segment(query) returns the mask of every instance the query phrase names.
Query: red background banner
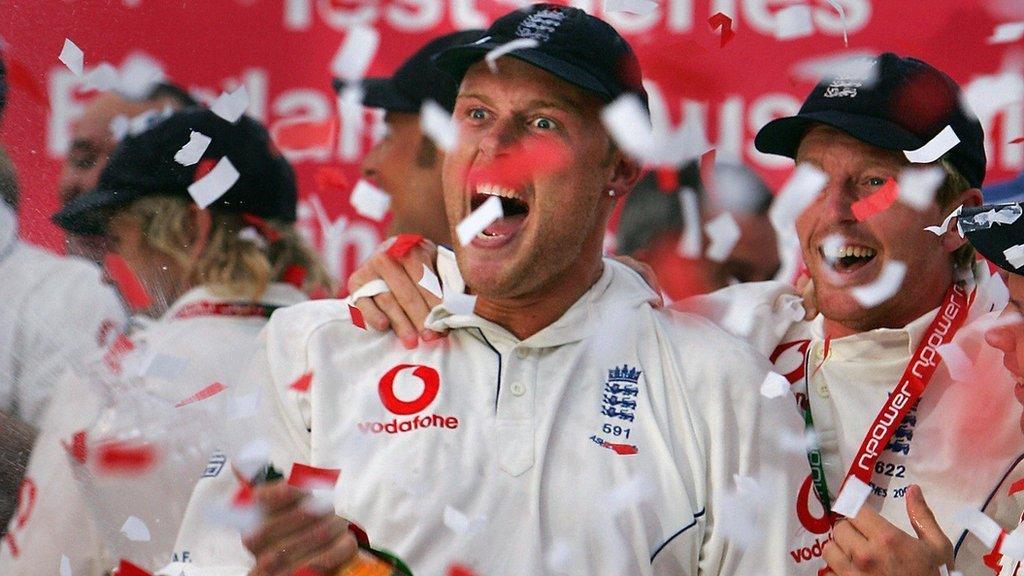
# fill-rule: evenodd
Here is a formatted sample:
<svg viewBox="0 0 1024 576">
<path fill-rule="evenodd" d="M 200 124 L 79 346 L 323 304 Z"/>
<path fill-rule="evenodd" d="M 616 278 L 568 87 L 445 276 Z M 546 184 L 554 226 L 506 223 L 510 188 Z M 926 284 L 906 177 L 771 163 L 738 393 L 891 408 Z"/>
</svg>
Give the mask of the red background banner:
<svg viewBox="0 0 1024 576">
<path fill-rule="evenodd" d="M 12 88 L 0 136 L 19 170 L 22 189 L 20 217 L 23 238 L 59 250 L 61 234 L 47 220 L 57 206 L 56 181 L 69 127 L 90 95 L 75 88 L 79 81 L 58 59 L 65 37 L 84 50 L 86 70 L 105 61 L 117 66 L 141 53 L 159 63 L 169 77 L 205 100 L 245 83 L 251 99 L 249 114 L 267 123 L 273 133 L 301 121 L 327 121 L 338 116 L 336 100 L 330 86 L 330 64 L 352 23 L 374 25 L 382 38 L 367 75 L 386 75 L 430 37 L 458 28 L 480 27 L 514 7 L 505 0 L 6 0 L 0 30 Z M 1010 142 L 1024 135 L 1023 42 L 988 44 L 996 24 L 1024 20 L 1019 0 L 997 0 L 983 4 L 950 0 L 659 0 L 649 15 L 611 13 L 603 15 L 629 39 L 640 57 L 653 99 L 663 103 L 674 125 L 698 121 L 719 158 L 740 156 L 776 187 L 784 181 L 793 163 L 754 152 L 752 141 L 757 129 L 770 119 L 795 112 L 813 83 L 794 72 L 801 62 L 847 51 L 874 52 L 889 50 L 926 59 L 975 92 L 986 105 L 977 111 L 986 129 L 989 164 L 988 184 L 1007 179 L 1024 168 L 1024 144 Z M 371 144 L 380 119 L 369 113 L 362 127 L 340 124 L 335 143 L 299 142 L 284 150 L 296 166 L 302 195 L 299 226 L 321 248 L 331 272 L 343 279 L 383 238 L 378 224 L 355 215 L 346 198 L 358 175 L 358 161 Z M 776 13 L 784 7 L 802 3 L 811 7 L 815 33 L 795 40 L 779 41 L 774 36 Z M 347 188 L 318 189 L 316 174 L 322 166 L 341 167 L 349 184 Z M 723 47 L 707 20 L 718 11 L 730 15 L 735 36 Z M 603 16 L 602 2 L 581 0 L 570 3 Z M 837 7 L 844 11 L 849 48 L 844 48 L 844 24 Z"/>
</svg>

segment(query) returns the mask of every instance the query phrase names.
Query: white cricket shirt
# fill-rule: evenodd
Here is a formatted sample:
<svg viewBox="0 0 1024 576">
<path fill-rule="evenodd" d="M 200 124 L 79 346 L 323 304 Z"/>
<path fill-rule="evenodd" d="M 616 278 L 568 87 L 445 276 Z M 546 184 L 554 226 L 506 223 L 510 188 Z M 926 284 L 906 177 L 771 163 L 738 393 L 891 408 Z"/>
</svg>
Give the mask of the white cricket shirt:
<svg viewBox="0 0 1024 576">
<path fill-rule="evenodd" d="M 917 407 L 913 408 L 881 454 L 872 479 L 874 490 L 866 502 L 906 533 L 915 535 L 906 513 L 904 497 L 907 485 L 919 484 L 941 527 L 956 547 L 956 569 L 968 575 L 993 573 L 981 563 L 986 552 L 974 536 L 967 537 L 953 518 L 964 507 L 984 510 L 990 497 L 1024 450 L 1024 438 L 1018 424 L 1022 408 L 1013 397 L 1013 381 L 1002 365 L 1000 352 L 984 344 L 984 326 L 1006 306 L 1005 289 L 998 289 L 1002 281 L 981 271 L 975 301 L 966 322 L 954 339 L 973 366 L 967 367 L 965 381 L 958 381 L 950 374 L 960 369 L 943 360 Z M 800 299 L 791 286 L 776 281 L 737 285 L 680 304 L 681 308 L 704 315 L 750 343 L 773 361 L 776 371 L 795 383 L 801 376 L 805 349 L 813 374 L 808 383 L 808 393 L 828 486 L 833 501 L 871 424 L 901 376 L 938 309 L 929 312 L 901 329 L 879 329 L 831 340 L 826 358 L 822 315 L 809 322 L 804 321 Z M 828 525 L 807 474 L 797 507 L 802 524 L 813 537 L 789 553 L 794 565 L 810 562 L 822 567 L 821 549 L 828 536 Z M 1006 527 L 1015 527 L 1018 517 L 1004 512 L 994 518 Z"/>
<path fill-rule="evenodd" d="M 559 320 L 521 341 L 500 326 L 472 314 L 453 314 L 441 304 L 429 314 L 428 327 L 451 329 L 445 341 L 406 351 L 393 336 L 354 327 L 340 301 L 318 301 L 278 311 L 267 326 L 262 364 L 255 372 L 263 387 L 263 430 L 270 439 L 273 465 L 287 474 L 294 462 L 341 471 L 333 501 L 336 512 L 365 528 L 372 544 L 398 554 L 418 576 L 443 575 L 453 562 L 488 576 L 539 574 L 610 575 L 789 574 L 785 552 L 804 537 L 791 507 L 806 466 L 803 452 L 779 440 L 800 434 L 802 426 L 787 397 L 767 399 L 758 392 L 769 365 L 749 347 L 701 319 L 654 310 L 648 302 L 656 297 L 637 274 L 616 262 L 606 261 L 602 277 Z M 200 482 L 174 552 L 182 561 L 166 568 L 164 574 L 246 575 L 253 561 L 234 532 L 210 525 L 199 511 L 224 501 L 238 485 L 227 473 Z M 442 250 L 437 264 L 446 290 L 463 292 L 452 253 Z M 307 393 L 289 389 L 295 380 L 311 370 L 314 378 Z"/>
</svg>

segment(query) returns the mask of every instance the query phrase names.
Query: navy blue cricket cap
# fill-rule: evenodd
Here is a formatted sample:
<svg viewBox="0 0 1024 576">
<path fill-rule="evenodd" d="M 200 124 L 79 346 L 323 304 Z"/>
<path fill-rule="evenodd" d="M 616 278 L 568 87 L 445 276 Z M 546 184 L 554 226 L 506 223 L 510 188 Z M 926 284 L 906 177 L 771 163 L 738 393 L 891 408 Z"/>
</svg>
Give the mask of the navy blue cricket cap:
<svg viewBox="0 0 1024 576">
<path fill-rule="evenodd" d="M 207 207 L 212 211 L 247 213 L 264 218 L 292 222 L 296 219 L 297 188 L 293 168 L 273 145 L 266 129 L 256 120 L 244 115 L 236 123 L 230 123 L 206 108 L 187 108 L 160 119 L 140 133 L 126 136 L 111 155 L 101 174 L 96 187 L 67 203 L 53 217 L 53 221 L 68 232 L 87 235 L 102 235 L 112 213 L 141 197 L 158 195 L 182 197 L 191 200 L 187 188 L 200 178 L 222 158 L 227 157 L 241 176 L 222 196 Z M 189 142 L 192 130 L 211 138 L 211 142 L 197 164 L 185 166 L 175 161 L 176 152 Z"/>
<path fill-rule="evenodd" d="M 453 46 L 474 42 L 483 36 L 483 30 L 473 29 L 443 35 L 430 41 L 402 63 L 391 77 L 372 77 L 362 79 L 359 83 L 364 93 L 362 103 L 366 107 L 383 109 L 390 111 L 419 113 L 425 100 L 433 100 L 450 112 L 454 109 L 454 105 L 459 83 L 447 73 L 436 66 L 432 58 L 442 51 Z M 334 78 L 333 84 L 335 90 L 340 93 L 348 84 L 344 79 Z"/>
<path fill-rule="evenodd" d="M 597 94 L 607 103 L 625 94 L 633 94 L 639 97 L 644 106 L 648 107 L 648 96 L 642 84 L 642 75 L 639 60 L 626 40 L 608 23 L 577 8 L 541 3 L 520 9 L 499 18 L 485 31 L 485 36 L 476 42 L 448 49 L 436 57 L 437 66 L 448 71 L 460 82 L 470 66 L 481 60 L 492 50 L 519 39 L 534 39 L 539 44 L 535 47 L 514 49 L 507 55 L 534 65 L 575 86 Z"/>
<path fill-rule="evenodd" d="M 762 152 L 795 158 L 800 141 L 813 124 L 825 124 L 836 128 L 865 143 L 887 150 L 915 150 L 927 143 L 949 124 L 961 141 L 944 156 L 966 179 L 973 187 L 980 188 L 986 171 L 983 128 L 975 115 L 963 105 L 961 88 L 949 76 L 923 61 L 890 53 L 884 53 L 874 58 L 852 60 L 841 67 L 841 72 L 822 79 L 807 97 L 797 115 L 774 120 L 762 127 L 755 138 L 755 147 Z"/>
<path fill-rule="evenodd" d="M 958 224 L 963 231 L 965 237 L 977 251 L 994 264 L 1011 273 L 1024 275 L 1024 269 L 1018 269 L 1011 264 L 1004 253 L 1007 249 L 1024 244 L 1024 207 L 1019 203 L 1008 203 L 1004 204 L 992 204 L 972 207 L 964 206 L 958 219 Z M 1009 223 L 997 222 L 997 216 L 1002 216 L 1004 220 L 1014 220 Z"/>
</svg>

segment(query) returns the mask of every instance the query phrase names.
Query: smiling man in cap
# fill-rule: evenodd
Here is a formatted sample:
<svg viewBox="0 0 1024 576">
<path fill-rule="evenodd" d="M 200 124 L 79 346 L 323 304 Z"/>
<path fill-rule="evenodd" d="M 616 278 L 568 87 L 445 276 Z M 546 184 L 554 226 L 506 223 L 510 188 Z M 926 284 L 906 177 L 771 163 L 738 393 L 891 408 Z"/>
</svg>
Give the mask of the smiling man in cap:
<svg viewBox="0 0 1024 576">
<path fill-rule="evenodd" d="M 370 542 L 402 557 L 416 574 L 445 574 L 454 563 L 489 576 L 553 573 L 608 575 L 793 573 L 785 565 L 786 551 L 799 531 L 791 506 L 801 476 L 802 454 L 784 447 L 781 437 L 798 438 L 799 422 L 785 398 L 770 399 L 757 392 L 768 366 L 744 344 L 697 318 L 652 309 L 656 297 L 636 273 L 601 256 L 603 233 L 617 198 L 629 192 L 641 168 L 616 148 L 598 120 L 601 107 L 623 93 L 645 97 L 636 58 L 628 44 L 607 24 L 574 8 L 542 3 L 497 19 L 480 42 L 444 51 L 437 62 L 462 80 L 454 114 L 459 130 L 458 144 L 445 157 L 443 176 L 446 210 L 452 227 L 488 198 L 499 196 L 505 215 L 439 258 L 439 270 L 447 302 L 431 310 L 428 327 L 452 330 L 444 344 L 404 351 L 391 336 L 358 328 L 339 302 L 302 305 L 276 313 L 267 328 L 265 351 L 252 377 L 263 386 L 263 411 L 272 464 L 300 486 L 309 481 L 302 465 L 315 467 L 319 478 L 338 478 L 330 512 L 317 511 L 299 490 L 280 482 L 255 489 L 264 514 L 259 526 L 240 543 L 224 542 L 220 556 L 191 559 L 200 573 L 283 575 L 304 567 L 334 575 L 356 553 L 352 535 L 336 532 L 335 512 L 365 529 Z M 559 150 L 565 161 L 544 170 L 495 171 L 536 149 Z M 535 41 L 496 60 L 496 73 L 483 60 L 488 52 L 518 38 Z M 299 393 L 291 384 L 304 374 L 313 374 L 308 390 Z"/>
</svg>

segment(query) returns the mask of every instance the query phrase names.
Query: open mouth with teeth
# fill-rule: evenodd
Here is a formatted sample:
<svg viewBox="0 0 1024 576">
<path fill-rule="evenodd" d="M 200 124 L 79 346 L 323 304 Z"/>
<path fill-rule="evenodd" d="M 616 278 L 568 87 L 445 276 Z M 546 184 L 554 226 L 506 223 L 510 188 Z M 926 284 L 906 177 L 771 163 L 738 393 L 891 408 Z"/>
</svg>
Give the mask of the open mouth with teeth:
<svg viewBox="0 0 1024 576">
<path fill-rule="evenodd" d="M 475 211 L 492 196 L 500 198 L 503 216 L 492 223 L 477 235 L 476 240 L 499 240 L 501 244 L 511 239 L 521 230 L 529 212 L 529 205 L 518 192 L 510 188 L 494 184 L 479 184 L 471 195 L 470 202 L 470 209 Z"/>
<path fill-rule="evenodd" d="M 877 253 L 875 249 L 864 246 L 851 244 L 843 244 L 834 246 L 823 246 L 819 247 L 819 252 L 832 269 L 840 273 L 852 273 L 865 266 L 874 259 Z"/>
</svg>

